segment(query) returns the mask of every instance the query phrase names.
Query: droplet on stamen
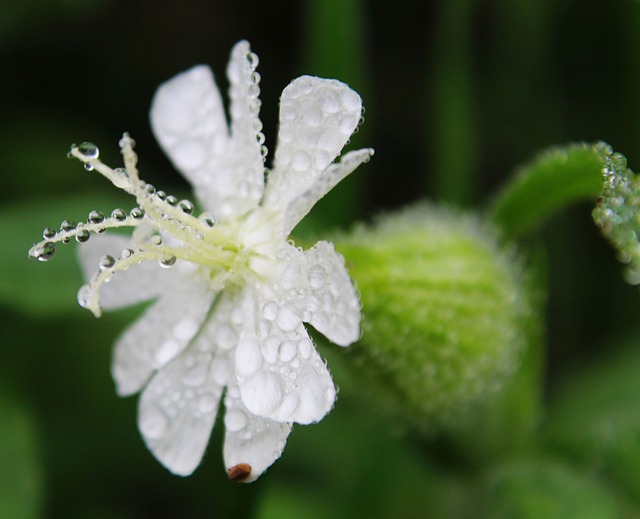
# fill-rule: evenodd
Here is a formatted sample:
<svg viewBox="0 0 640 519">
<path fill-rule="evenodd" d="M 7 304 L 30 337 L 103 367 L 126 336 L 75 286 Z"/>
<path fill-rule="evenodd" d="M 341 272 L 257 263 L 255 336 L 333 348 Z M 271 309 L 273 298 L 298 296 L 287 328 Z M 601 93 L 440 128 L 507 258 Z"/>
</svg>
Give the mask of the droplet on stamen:
<svg viewBox="0 0 640 519">
<path fill-rule="evenodd" d="M 139 220 L 143 218 L 145 213 L 143 209 L 138 207 L 134 208 L 130 211 L 130 216 L 135 219 Z"/>
<path fill-rule="evenodd" d="M 190 201 L 186 200 L 181 200 L 178 205 L 179 208 L 186 214 L 190 215 L 192 214 L 194 210 L 194 206 L 193 205 Z"/>
<path fill-rule="evenodd" d="M 124 259 L 130 258 L 134 253 L 135 252 L 131 249 L 127 248 L 121 252 L 121 258 Z"/>
<path fill-rule="evenodd" d="M 60 230 L 63 232 L 67 232 L 75 230 L 77 225 L 74 221 L 70 220 L 65 220 L 61 223 Z"/>
<path fill-rule="evenodd" d="M 102 270 L 106 270 L 112 268 L 115 264 L 115 260 L 113 256 L 107 255 L 103 255 L 105 256 L 102 256 L 99 262 L 99 268 Z"/>
<path fill-rule="evenodd" d="M 84 142 L 79 145 L 76 148 L 81 155 L 87 159 L 91 160 L 95 160 L 99 158 L 99 148 L 95 144 L 88 142 Z"/>
<path fill-rule="evenodd" d="M 88 241 L 90 238 L 90 233 L 87 229 L 83 229 L 79 231 L 78 231 L 75 237 L 76 241 L 80 243 L 84 243 Z"/>
<path fill-rule="evenodd" d="M 156 196 L 159 200 L 163 201 L 166 200 L 167 196 L 167 195 L 164 191 L 160 190 L 156 192 Z"/>
<path fill-rule="evenodd" d="M 213 217 L 208 213 L 204 212 L 206 213 L 202 213 L 199 217 L 199 220 L 205 225 L 210 228 L 211 228 L 215 225 L 215 221 Z"/>
<path fill-rule="evenodd" d="M 166 197 L 165 202 L 174 207 L 177 205 L 178 201 L 176 197 L 172 195 L 170 195 Z"/>
<path fill-rule="evenodd" d="M 48 227 L 44 229 L 42 235 L 44 239 L 51 239 L 55 237 L 57 233 L 55 230 L 49 227 Z"/>
<path fill-rule="evenodd" d="M 162 245 L 163 241 L 160 235 L 154 235 L 153 237 L 152 235 L 151 241 L 152 245 L 157 246 L 158 246 Z"/>
<path fill-rule="evenodd" d="M 165 268 L 169 268 L 175 264 L 177 259 L 176 256 L 172 255 L 164 255 L 159 258 L 159 263 L 161 267 Z"/>
<path fill-rule="evenodd" d="M 45 242 L 36 249 L 33 253 L 33 257 L 35 257 L 38 261 L 45 262 L 51 259 L 55 253 L 56 249 L 55 244 L 51 242 Z"/>
<path fill-rule="evenodd" d="M 156 194 L 156 190 L 154 186 L 151 184 L 147 184 L 144 186 L 144 190 L 149 196 Z"/>
<path fill-rule="evenodd" d="M 112 211 L 111 216 L 114 220 L 119 221 L 124 221 L 127 217 L 126 213 L 123 209 L 119 208 L 117 208 Z"/>
<path fill-rule="evenodd" d="M 97 224 L 102 223 L 105 219 L 105 217 L 103 213 L 94 210 L 89 213 L 88 218 L 88 223 L 93 224 Z"/>
</svg>

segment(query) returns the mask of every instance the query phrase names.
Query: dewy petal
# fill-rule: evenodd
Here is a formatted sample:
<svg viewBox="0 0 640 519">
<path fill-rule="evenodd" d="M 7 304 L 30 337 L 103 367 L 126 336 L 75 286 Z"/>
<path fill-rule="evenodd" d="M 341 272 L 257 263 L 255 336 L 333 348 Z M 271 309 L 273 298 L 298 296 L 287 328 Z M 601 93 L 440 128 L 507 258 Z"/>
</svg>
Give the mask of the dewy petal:
<svg viewBox="0 0 640 519">
<path fill-rule="evenodd" d="M 285 236 L 288 236 L 295 226 L 308 214 L 312 207 L 342 180 L 357 168 L 361 164 L 368 161 L 373 154 L 373 149 L 363 149 L 349 152 L 343 156 L 339 162 L 331 164 L 313 183 L 308 190 L 292 200 L 286 210 L 283 221 L 283 231 Z"/>
<path fill-rule="evenodd" d="M 208 352 L 200 352 L 196 340 L 190 347 L 157 373 L 142 393 L 139 404 L 138 425 L 147 447 L 162 464 L 173 473 L 184 476 L 191 474 L 199 464 L 206 448 L 216 416 L 223 388 L 216 374 L 220 369 L 219 363 L 227 362 L 224 355 L 220 357 L 214 357 Z"/>
<path fill-rule="evenodd" d="M 229 473 L 233 477 L 235 468 L 241 468 L 241 480 L 247 482 L 254 481 L 280 456 L 292 427 L 291 423 L 284 423 L 257 416 L 250 412 L 242 402 L 237 385 L 233 384 L 228 388 L 225 400 L 225 435 L 223 453 L 225 465 Z"/>
<path fill-rule="evenodd" d="M 235 353 L 236 375 L 243 403 L 254 414 L 280 422 L 294 422 L 305 424 L 318 421 L 332 408 L 336 393 L 331 377 L 324 363 L 317 353 L 311 340 L 302 323 L 298 303 L 279 297 L 276 301 L 265 296 L 272 291 L 256 289 L 256 300 L 259 308 L 256 321 L 246 320 L 243 334 Z"/>
<path fill-rule="evenodd" d="M 100 305 L 105 310 L 117 309 L 135 304 L 155 298 L 167 290 L 167 287 L 175 283 L 178 273 L 174 270 L 161 269 L 156 262 L 144 262 L 126 271 L 116 273 L 109 283 L 103 285 L 100 290 Z M 118 256 L 124 249 L 132 246 L 131 240 L 121 236 L 104 234 L 106 235 L 93 236 L 90 241 L 78 248 L 78 256 L 85 280 L 90 279 L 98 269 L 100 258 L 105 255 Z"/>
<path fill-rule="evenodd" d="M 333 161 L 338 155 L 359 123 L 362 106 L 360 97 L 346 85 L 338 81 L 307 76 L 302 76 L 289 84 L 284 90 L 281 98 L 279 134 L 273 169 L 270 173 L 266 189 L 264 205 L 269 208 L 284 210 L 292 200 L 308 190 L 317 178 Z"/>
<path fill-rule="evenodd" d="M 345 266 L 344 258 L 336 252 L 332 243 L 320 240 L 312 249 L 304 252 L 307 262 L 307 268 L 310 290 L 304 298 L 304 307 L 310 312 L 310 317 L 306 321 L 333 342 L 341 346 L 347 346 L 358 340 L 360 336 L 361 309 L 359 299 Z"/>
<path fill-rule="evenodd" d="M 156 302 L 132 325 L 124 333 L 115 344 L 112 368 L 112 374 L 116 383 L 118 395 L 124 396 L 138 392 L 155 370 L 160 368 L 169 362 L 181 352 L 194 337 L 201 327 L 211 307 L 215 294 L 209 290 L 204 277 L 194 274 L 182 277 L 182 284 L 164 295 Z"/>
</svg>

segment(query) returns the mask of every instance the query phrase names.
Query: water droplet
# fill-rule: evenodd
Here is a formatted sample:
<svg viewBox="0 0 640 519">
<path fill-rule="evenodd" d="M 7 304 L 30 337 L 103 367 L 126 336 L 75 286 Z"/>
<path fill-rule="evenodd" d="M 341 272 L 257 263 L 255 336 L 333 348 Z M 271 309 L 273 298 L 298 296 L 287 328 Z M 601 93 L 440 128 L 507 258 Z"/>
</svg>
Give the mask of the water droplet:
<svg viewBox="0 0 640 519">
<path fill-rule="evenodd" d="M 160 235 L 155 235 L 151 237 L 151 241 L 152 245 L 157 246 L 158 246 L 162 245 L 163 241 Z"/>
<path fill-rule="evenodd" d="M 151 184 L 147 184 L 144 186 L 144 190 L 148 195 L 152 195 L 156 194 L 156 190 L 154 186 Z"/>
<path fill-rule="evenodd" d="M 45 262 L 51 259 L 55 253 L 56 249 L 55 244 L 51 242 L 45 242 L 34 251 L 33 255 L 38 261 Z"/>
<path fill-rule="evenodd" d="M 260 148 L 260 153 L 262 158 L 265 159 L 268 154 L 268 149 L 266 146 L 262 145 Z"/>
<path fill-rule="evenodd" d="M 111 216 L 111 217 L 117 221 L 124 221 L 127 217 L 126 213 L 123 209 L 117 208 L 112 211 Z"/>
<path fill-rule="evenodd" d="M 87 229 L 83 229 L 78 231 L 75 237 L 76 241 L 80 243 L 84 243 L 87 242 L 90 238 L 90 233 Z"/>
<path fill-rule="evenodd" d="M 130 258 L 134 253 L 135 252 L 131 249 L 127 248 L 121 252 L 121 258 L 124 259 Z"/>
<path fill-rule="evenodd" d="M 90 289 L 89 285 L 85 284 L 86 285 L 82 285 L 77 294 L 77 300 L 80 306 L 84 308 L 86 308 L 88 304 Z"/>
<path fill-rule="evenodd" d="M 193 205 L 190 201 L 186 200 L 183 200 L 179 202 L 178 207 L 186 214 L 190 215 L 192 214 L 194 210 L 194 206 Z"/>
<path fill-rule="evenodd" d="M 176 197 L 172 195 L 170 195 L 166 197 L 165 202 L 174 207 L 177 205 L 178 201 Z"/>
<path fill-rule="evenodd" d="M 173 255 L 164 255 L 159 258 L 159 262 L 160 266 L 164 268 L 168 268 L 172 266 L 176 263 L 177 258 Z"/>
<path fill-rule="evenodd" d="M 208 227 L 212 228 L 215 224 L 215 221 L 213 217 L 208 213 L 205 212 L 200 215 L 199 220 Z"/>
<path fill-rule="evenodd" d="M 241 375 L 248 376 L 253 374 L 262 366 L 263 360 L 260 347 L 256 341 L 248 339 L 244 339 L 238 345 L 236 351 L 236 369 Z"/>
<path fill-rule="evenodd" d="M 145 213 L 143 209 L 138 207 L 134 208 L 130 211 L 130 216 L 135 219 L 139 220 L 143 218 Z"/>
<path fill-rule="evenodd" d="M 57 233 L 55 230 L 49 227 L 48 227 L 44 229 L 42 235 L 44 239 L 51 239 L 55 237 Z"/>
<path fill-rule="evenodd" d="M 97 146 L 92 143 L 88 142 L 83 142 L 76 148 L 81 155 L 89 160 L 93 160 L 98 159 L 99 155 L 99 150 Z"/>
<path fill-rule="evenodd" d="M 224 418 L 224 422 L 226 430 L 230 432 L 236 432 L 241 430 L 247 425 L 248 421 L 246 416 L 244 412 L 238 409 L 232 409 L 227 411 Z"/>
<path fill-rule="evenodd" d="M 218 399 L 211 393 L 206 393 L 201 395 L 198 401 L 197 406 L 199 412 L 203 414 L 210 414 L 216 411 L 218 404 Z"/>
<path fill-rule="evenodd" d="M 142 406 L 140 412 L 139 427 L 143 435 L 148 439 L 158 439 L 164 436 L 169 426 L 168 420 L 165 414 L 159 409 L 149 406 Z"/>
<path fill-rule="evenodd" d="M 166 200 L 167 196 L 167 194 L 163 191 L 161 190 L 156 192 L 156 196 L 159 200 L 163 201 Z"/>
<path fill-rule="evenodd" d="M 284 396 L 284 382 L 279 374 L 267 371 L 258 371 L 241 386 L 242 399 L 248 409 L 253 413 L 262 416 L 269 415 L 280 406 Z"/>
<path fill-rule="evenodd" d="M 115 264 L 115 260 L 112 256 L 108 255 L 103 255 L 99 261 L 99 269 L 104 270 L 112 268 Z"/>
<path fill-rule="evenodd" d="M 89 212 L 88 219 L 88 223 L 93 224 L 98 224 L 103 222 L 105 218 L 104 214 L 98 211 L 94 211 Z"/>
<path fill-rule="evenodd" d="M 265 137 L 264 133 L 260 132 L 259 131 L 256 135 L 256 139 L 259 145 L 263 145 L 265 142 Z"/>
<path fill-rule="evenodd" d="M 63 232 L 67 232 L 75 230 L 76 226 L 77 226 L 75 222 L 71 220 L 65 220 L 61 223 L 60 230 Z"/>
<path fill-rule="evenodd" d="M 93 171 L 94 169 L 94 165 L 88 162 L 86 163 L 84 163 L 84 168 L 88 171 Z"/>
<path fill-rule="evenodd" d="M 285 341 L 278 347 L 278 355 L 280 359 L 284 362 L 288 362 L 292 360 L 295 356 L 297 352 L 297 345 L 292 341 Z"/>
</svg>

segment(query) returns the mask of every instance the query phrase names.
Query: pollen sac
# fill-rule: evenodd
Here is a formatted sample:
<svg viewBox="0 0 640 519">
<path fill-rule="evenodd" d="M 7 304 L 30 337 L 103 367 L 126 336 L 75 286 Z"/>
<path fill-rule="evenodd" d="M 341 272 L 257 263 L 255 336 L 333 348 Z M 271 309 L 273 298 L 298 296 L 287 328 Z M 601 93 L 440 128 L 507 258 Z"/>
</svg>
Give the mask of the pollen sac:
<svg viewBox="0 0 640 519">
<path fill-rule="evenodd" d="M 227 473 L 230 480 L 240 482 L 246 481 L 250 476 L 252 471 L 252 467 L 248 464 L 244 463 L 240 463 L 228 469 Z"/>
</svg>

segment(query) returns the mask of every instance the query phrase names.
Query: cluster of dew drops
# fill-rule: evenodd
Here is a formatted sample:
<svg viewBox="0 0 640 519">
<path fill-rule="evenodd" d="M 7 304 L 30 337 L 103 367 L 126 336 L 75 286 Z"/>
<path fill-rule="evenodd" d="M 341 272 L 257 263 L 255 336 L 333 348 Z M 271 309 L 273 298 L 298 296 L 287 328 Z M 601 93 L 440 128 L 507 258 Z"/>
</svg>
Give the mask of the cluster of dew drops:
<svg viewBox="0 0 640 519">
<path fill-rule="evenodd" d="M 123 209 L 117 208 L 112 211 L 110 217 L 106 217 L 104 213 L 94 210 L 88 214 L 86 223 L 77 223 L 69 219 L 63 220 L 58 231 L 50 227 L 45 228 L 42 233 L 43 241 L 33 247 L 29 255 L 42 262 L 46 262 L 53 258 L 56 251 L 56 243 L 68 244 L 74 239 L 79 243 L 85 243 L 90 239 L 91 233 L 102 234 L 109 228 L 134 226 L 145 217 L 145 210 L 138 206 L 131 209 L 128 213 Z M 187 215 L 192 215 L 195 208 L 193 203 L 188 200 L 178 200 L 174 195 L 167 195 L 164 191 L 156 190 L 154 186 L 141 181 L 146 195 L 155 196 L 158 200 L 178 209 Z M 79 145 L 73 145 L 88 161 L 97 160 L 99 156 L 99 148 L 91 143 L 85 142 Z M 99 262 L 100 271 L 113 268 L 117 261 L 112 255 L 104 255 Z M 159 264 L 167 269 L 176 263 L 176 257 L 172 255 L 164 255 L 159 258 Z M 199 218 L 205 227 L 211 228 L 215 224 L 213 217 L 207 213 L 202 213 Z M 126 260 L 135 254 L 134 250 L 127 248 L 122 251 L 121 258 Z M 158 235 L 154 235 L 151 239 L 152 246 L 162 246 L 162 238 Z M 112 171 L 124 179 L 128 178 L 125 168 L 117 168 Z M 84 166 L 87 171 L 94 171 L 94 166 L 89 162 L 85 162 Z M 70 158 L 74 157 L 71 151 L 66 155 Z"/>
</svg>

